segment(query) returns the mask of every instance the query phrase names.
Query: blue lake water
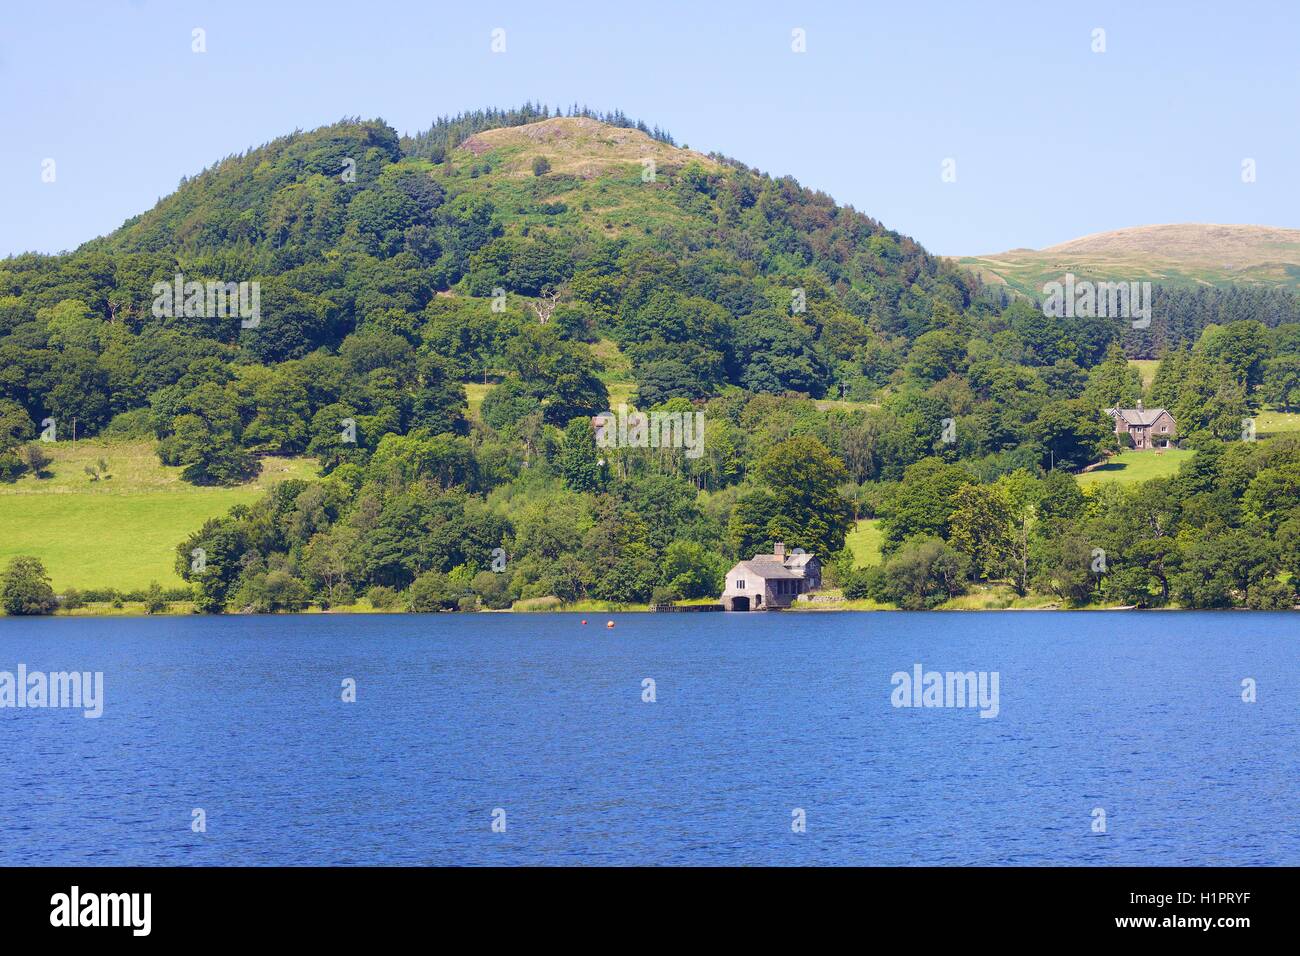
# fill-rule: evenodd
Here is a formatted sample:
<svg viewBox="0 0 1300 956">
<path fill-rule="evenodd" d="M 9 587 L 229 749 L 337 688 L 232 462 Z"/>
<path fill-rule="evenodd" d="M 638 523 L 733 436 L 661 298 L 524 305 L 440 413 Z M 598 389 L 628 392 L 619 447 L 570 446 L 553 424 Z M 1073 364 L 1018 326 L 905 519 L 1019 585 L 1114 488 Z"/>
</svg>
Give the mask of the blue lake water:
<svg viewBox="0 0 1300 956">
<path fill-rule="evenodd" d="M 0 671 L 103 671 L 105 704 L 99 720 L 70 709 L 0 709 L 0 864 L 1300 864 L 1300 615 L 1251 613 L 980 613 L 613 615 L 604 614 L 564 615 L 306 616 L 0 620 Z M 998 672 L 999 713 L 989 720 L 971 708 L 896 708 L 892 674 L 924 670 Z M 1244 678 L 1257 681 L 1257 702 L 1242 702 Z M 206 813 L 206 833 L 191 830 L 194 808 Z M 356 681 L 356 702 L 341 700 L 346 678 Z M 1104 809 L 1106 833 L 1094 833 L 1094 808 Z M 806 832 L 791 829 L 796 808 L 806 815 Z M 642 701 L 645 678 L 654 680 L 655 702 Z M 504 811 L 505 832 L 492 832 L 497 809 Z"/>
</svg>

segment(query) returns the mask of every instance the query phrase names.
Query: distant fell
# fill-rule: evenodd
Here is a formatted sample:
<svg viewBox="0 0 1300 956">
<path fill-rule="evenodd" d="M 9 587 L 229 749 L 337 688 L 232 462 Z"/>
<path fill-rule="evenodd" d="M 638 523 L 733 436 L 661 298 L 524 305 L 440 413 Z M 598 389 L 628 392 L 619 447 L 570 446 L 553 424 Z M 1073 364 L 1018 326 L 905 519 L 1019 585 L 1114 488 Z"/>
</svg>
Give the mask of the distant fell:
<svg viewBox="0 0 1300 956">
<path fill-rule="evenodd" d="M 1245 283 L 1300 288 L 1300 230 L 1271 226 L 1186 223 L 1139 226 L 1093 234 L 1039 250 L 1016 249 L 997 254 L 956 258 L 956 263 L 977 273 L 986 284 L 1008 287 L 1032 296 L 1040 295 L 1043 284 L 1067 272 L 1087 278 L 1154 282 L 1170 286 L 1222 286 Z"/>
</svg>

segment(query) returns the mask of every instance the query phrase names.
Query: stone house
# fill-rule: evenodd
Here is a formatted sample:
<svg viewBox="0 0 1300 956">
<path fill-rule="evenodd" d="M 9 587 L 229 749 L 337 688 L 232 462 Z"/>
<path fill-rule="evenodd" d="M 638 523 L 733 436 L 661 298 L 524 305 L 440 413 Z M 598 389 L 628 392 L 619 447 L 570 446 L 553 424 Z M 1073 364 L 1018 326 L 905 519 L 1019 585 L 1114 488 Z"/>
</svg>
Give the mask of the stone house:
<svg viewBox="0 0 1300 956">
<path fill-rule="evenodd" d="M 1111 408 L 1106 411 L 1114 419 L 1115 435 L 1130 434 L 1134 449 L 1141 450 L 1169 447 L 1176 431 L 1176 423 L 1170 412 L 1163 408 L 1145 409 L 1142 401 L 1138 400 L 1136 408 Z"/>
<path fill-rule="evenodd" d="M 821 564 L 814 555 L 799 552 L 787 554 L 783 542 L 776 542 L 772 554 L 757 554 L 752 559 L 739 562 L 727 573 L 725 587 L 721 600 L 724 610 L 733 611 L 761 610 L 788 607 L 801 595 L 821 586 Z"/>
</svg>

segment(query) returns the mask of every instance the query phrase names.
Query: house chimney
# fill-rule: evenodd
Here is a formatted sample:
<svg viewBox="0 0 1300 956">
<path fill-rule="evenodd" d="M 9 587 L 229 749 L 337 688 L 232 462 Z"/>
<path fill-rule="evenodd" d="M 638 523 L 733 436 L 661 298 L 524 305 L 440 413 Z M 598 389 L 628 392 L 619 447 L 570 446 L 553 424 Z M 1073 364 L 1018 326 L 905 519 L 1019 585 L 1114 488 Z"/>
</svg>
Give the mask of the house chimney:
<svg viewBox="0 0 1300 956">
<path fill-rule="evenodd" d="M 1140 412 L 1144 411 L 1144 405 L 1143 400 L 1139 398 L 1136 404 L 1136 409 Z"/>
<path fill-rule="evenodd" d="M 785 547 L 783 542 L 776 542 L 774 545 L 774 555 L 777 560 L 784 562 L 785 556 Z"/>
</svg>

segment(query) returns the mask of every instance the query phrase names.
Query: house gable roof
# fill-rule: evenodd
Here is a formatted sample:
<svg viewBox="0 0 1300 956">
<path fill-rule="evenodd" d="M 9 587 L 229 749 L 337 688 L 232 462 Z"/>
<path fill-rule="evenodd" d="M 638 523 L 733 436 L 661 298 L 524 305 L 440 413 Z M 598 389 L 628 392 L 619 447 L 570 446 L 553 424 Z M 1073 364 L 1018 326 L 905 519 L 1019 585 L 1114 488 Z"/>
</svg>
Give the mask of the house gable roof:
<svg viewBox="0 0 1300 956">
<path fill-rule="evenodd" d="M 771 555 L 756 555 L 753 559 L 739 562 L 738 566 L 744 568 L 757 576 L 767 579 L 796 579 L 802 576 L 793 572 Z"/>
<path fill-rule="evenodd" d="M 1173 417 L 1165 408 L 1112 408 L 1107 411 L 1110 415 L 1121 418 L 1129 425 L 1146 426 L 1152 425 L 1163 415 L 1168 415 L 1172 421 Z"/>
<path fill-rule="evenodd" d="M 814 580 L 819 564 L 815 555 L 804 552 L 785 554 L 780 544 L 776 553 L 762 554 L 755 554 L 752 559 L 739 561 L 727 574 L 733 574 L 739 570 L 743 570 L 749 574 L 767 580 Z M 811 573 L 815 576 L 811 579 L 807 576 Z"/>
</svg>

